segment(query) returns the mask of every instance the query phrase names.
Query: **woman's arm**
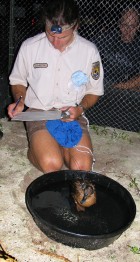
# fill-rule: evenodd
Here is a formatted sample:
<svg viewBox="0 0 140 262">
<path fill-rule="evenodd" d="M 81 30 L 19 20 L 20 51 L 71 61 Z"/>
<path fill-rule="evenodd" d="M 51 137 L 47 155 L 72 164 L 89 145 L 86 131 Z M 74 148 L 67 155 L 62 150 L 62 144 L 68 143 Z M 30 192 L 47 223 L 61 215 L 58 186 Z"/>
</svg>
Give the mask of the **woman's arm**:
<svg viewBox="0 0 140 262">
<path fill-rule="evenodd" d="M 21 85 L 13 85 L 12 87 L 11 85 L 12 94 L 15 101 L 15 102 L 9 105 L 8 108 L 8 114 L 10 118 L 11 118 L 17 114 L 18 113 L 23 111 L 24 107 L 24 103 L 26 92 L 26 87 Z M 19 98 L 21 95 L 22 97 L 18 105 L 15 110 L 13 110 L 16 104 L 16 102 Z"/>
</svg>

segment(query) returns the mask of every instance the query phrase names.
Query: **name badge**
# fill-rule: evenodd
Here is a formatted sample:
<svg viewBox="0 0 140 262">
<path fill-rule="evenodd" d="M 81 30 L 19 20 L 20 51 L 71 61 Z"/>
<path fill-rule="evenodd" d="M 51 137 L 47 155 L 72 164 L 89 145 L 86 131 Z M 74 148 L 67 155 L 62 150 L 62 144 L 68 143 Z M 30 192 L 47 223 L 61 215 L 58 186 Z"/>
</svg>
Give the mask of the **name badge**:
<svg viewBox="0 0 140 262">
<path fill-rule="evenodd" d="M 36 68 L 47 68 L 48 66 L 48 64 L 46 63 L 37 63 L 33 64 L 33 67 Z"/>
</svg>

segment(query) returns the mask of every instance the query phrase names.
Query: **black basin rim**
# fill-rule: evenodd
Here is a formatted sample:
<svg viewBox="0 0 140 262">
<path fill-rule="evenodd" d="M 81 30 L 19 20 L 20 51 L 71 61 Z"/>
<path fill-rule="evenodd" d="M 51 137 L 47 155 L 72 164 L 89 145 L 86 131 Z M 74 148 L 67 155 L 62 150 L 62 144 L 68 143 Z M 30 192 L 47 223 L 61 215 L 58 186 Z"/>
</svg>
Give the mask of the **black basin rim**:
<svg viewBox="0 0 140 262">
<path fill-rule="evenodd" d="M 60 170 L 62 171 L 58 171 L 47 174 L 44 174 L 33 181 L 28 187 L 26 191 L 25 199 L 27 207 L 29 211 L 35 220 L 37 219 L 41 221 L 41 223 L 47 228 L 45 229 L 49 228 L 54 232 L 58 232 L 58 233 L 67 235 L 67 237 L 70 236 L 77 238 L 90 239 L 107 239 L 111 237 L 114 237 L 121 234 L 127 229 L 129 228 L 133 221 L 135 217 L 136 213 L 136 206 L 134 201 L 129 191 L 116 181 L 110 178 L 98 173 L 94 172 L 86 172 L 87 175 L 87 173 L 93 175 L 94 175 L 97 177 L 102 178 L 107 181 L 109 178 L 110 182 L 112 182 L 117 185 L 124 190 L 124 191 L 129 197 L 131 201 L 133 212 L 133 216 L 132 216 L 130 221 L 124 226 L 108 234 L 98 235 L 86 235 L 74 233 L 58 228 L 55 226 L 48 223 L 44 223 L 44 221 L 37 213 L 32 210 L 31 209 L 30 204 L 31 204 L 29 200 L 27 199 L 30 199 L 29 193 L 30 189 L 33 185 L 35 181 L 37 182 L 38 180 L 43 179 L 44 176 L 46 176 L 46 178 L 49 182 L 49 175 L 59 173 L 64 174 L 62 173 L 67 174 L 70 172 L 76 172 L 78 175 L 78 173 L 85 174 L 85 171 L 81 170 L 76 171 L 66 170 Z"/>
</svg>

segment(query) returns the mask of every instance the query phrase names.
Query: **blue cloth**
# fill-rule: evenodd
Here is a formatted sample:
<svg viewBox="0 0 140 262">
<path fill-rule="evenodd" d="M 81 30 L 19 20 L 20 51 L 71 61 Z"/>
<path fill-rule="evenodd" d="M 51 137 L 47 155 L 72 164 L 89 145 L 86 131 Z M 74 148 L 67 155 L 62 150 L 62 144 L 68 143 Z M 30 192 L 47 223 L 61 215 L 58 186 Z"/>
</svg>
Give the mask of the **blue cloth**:
<svg viewBox="0 0 140 262">
<path fill-rule="evenodd" d="M 77 145 L 81 139 L 82 135 L 82 129 L 80 125 L 77 121 L 65 122 L 64 122 L 60 120 L 48 120 L 46 123 L 47 130 L 49 131 L 49 132 L 56 140 L 60 145 L 67 148 L 71 148 Z"/>
<path fill-rule="evenodd" d="M 89 79 L 87 75 L 81 71 L 80 70 L 75 72 L 74 72 L 71 77 L 72 81 L 75 86 L 80 87 L 82 85 L 84 85 L 88 83 L 89 81 Z"/>
</svg>

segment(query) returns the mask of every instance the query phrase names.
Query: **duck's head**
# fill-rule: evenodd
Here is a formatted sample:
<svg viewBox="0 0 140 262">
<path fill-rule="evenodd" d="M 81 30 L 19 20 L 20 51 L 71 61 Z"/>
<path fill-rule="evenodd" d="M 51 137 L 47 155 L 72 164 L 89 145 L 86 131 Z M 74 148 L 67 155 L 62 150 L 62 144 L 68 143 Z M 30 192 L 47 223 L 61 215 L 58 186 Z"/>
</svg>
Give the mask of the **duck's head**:
<svg viewBox="0 0 140 262">
<path fill-rule="evenodd" d="M 74 199 L 76 206 L 77 210 L 80 211 L 85 211 L 85 208 L 88 207 L 89 207 L 96 203 L 96 194 L 95 187 L 92 183 L 91 181 L 87 180 L 77 180 L 73 185 L 73 191 L 72 195 Z"/>
</svg>

